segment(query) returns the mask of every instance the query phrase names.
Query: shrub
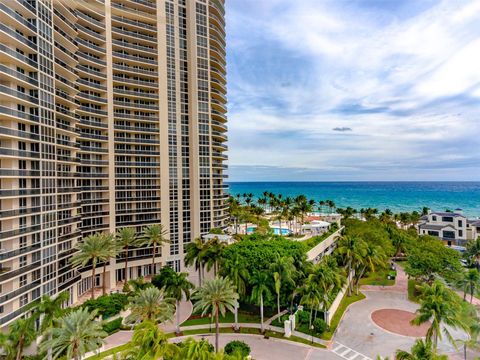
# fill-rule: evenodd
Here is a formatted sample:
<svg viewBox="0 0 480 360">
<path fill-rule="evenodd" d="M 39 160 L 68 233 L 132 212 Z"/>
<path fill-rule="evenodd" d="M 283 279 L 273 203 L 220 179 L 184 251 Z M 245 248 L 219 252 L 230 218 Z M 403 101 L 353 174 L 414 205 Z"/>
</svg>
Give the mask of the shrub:
<svg viewBox="0 0 480 360">
<path fill-rule="evenodd" d="M 123 310 L 128 303 L 128 296 L 125 294 L 113 294 L 109 295 L 104 295 L 94 300 L 87 300 L 81 307 L 87 308 L 90 312 L 98 308 L 98 315 L 100 315 L 104 318 L 108 318 L 118 314 Z"/>
<path fill-rule="evenodd" d="M 249 345 L 242 341 L 235 340 L 226 344 L 224 350 L 226 354 L 231 355 L 235 354 L 239 354 L 243 357 L 242 358 L 246 357 L 250 354 L 251 350 L 249 346 Z"/>
<path fill-rule="evenodd" d="M 301 324 L 305 324 L 309 323 L 310 314 L 308 312 L 304 311 L 298 311 L 297 314 L 298 318 L 298 322 Z"/>
<path fill-rule="evenodd" d="M 326 322 L 322 319 L 319 318 L 315 319 L 313 323 L 314 329 L 317 334 L 321 334 L 327 330 L 328 326 Z"/>
<path fill-rule="evenodd" d="M 118 318 L 109 322 L 105 322 L 102 327 L 103 327 L 103 330 L 109 334 L 109 335 L 121 329 L 122 325 L 122 320 L 124 320 L 120 317 L 121 318 Z"/>
</svg>

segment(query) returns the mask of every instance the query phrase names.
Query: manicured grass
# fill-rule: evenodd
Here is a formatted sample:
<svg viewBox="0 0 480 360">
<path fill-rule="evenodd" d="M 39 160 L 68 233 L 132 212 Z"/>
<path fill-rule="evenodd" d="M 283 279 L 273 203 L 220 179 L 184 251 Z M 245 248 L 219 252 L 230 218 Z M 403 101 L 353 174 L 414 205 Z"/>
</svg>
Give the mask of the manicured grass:
<svg viewBox="0 0 480 360">
<path fill-rule="evenodd" d="M 408 299 L 413 302 L 418 303 L 420 302 L 419 297 L 419 295 L 416 289 L 416 286 L 420 285 L 413 279 L 409 279 L 408 282 Z"/>
<path fill-rule="evenodd" d="M 321 338 L 325 340 L 331 340 L 340 321 L 342 317 L 348 306 L 358 301 L 365 299 L 365 295 L 362 293 L 360 291 L 358 295 L 353 294 L 350 297 L 346 295 L 343 298 L 337 310 L 333 316 L 329 329 L 329 330 L 322 334 Z"/>
<path fill-rule="evenodd" d="M 90 360 L 100 360 L 105 358 L 111 355 L 127 350 L 130 345 L 131 344 L 127 343 L 117 347 L 107 350 L 96 355 L 88 358 L 86 359 Z"/>
<path fill-rule="evenodd" d="M 258 315 L 249 313 L 241 312 L 241 310 L 238 314 L 238 323 L 260 323 L 260 318 Z M 210 324 L 210 323 L 214 324 L 214 318 L 212 322 L 211 317 L 207 316 L 206 317 L 189 319 L 180 325 L 183 326 L 188 326 L 197 325 Z M 220 317 L 219 322 L 222 323 L 234 323 L 234 314 L 228 312 L 225 317 Z"/>
<path fill-rule="evenodd" d="M 396 276 L 396 272 L 389 269 L 377 269 L 377 271 L 375 272 L 369 273 L 368 276 L 364 277 L 360 280 L 360 285 L 364 285 L 385 286 L 391 286 L 395 284 L 395 280 L 391 280 L 387 278 L 389 274 L 391 275 L 395 274 Z"/>
</svg>

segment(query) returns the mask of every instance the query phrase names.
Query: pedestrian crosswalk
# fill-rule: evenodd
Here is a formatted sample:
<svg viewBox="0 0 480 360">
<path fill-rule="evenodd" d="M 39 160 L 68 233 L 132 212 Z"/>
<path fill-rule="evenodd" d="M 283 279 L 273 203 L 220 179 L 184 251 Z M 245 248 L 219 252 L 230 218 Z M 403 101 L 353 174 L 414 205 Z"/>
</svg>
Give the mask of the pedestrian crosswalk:
<svg viewBox="0 0 480 360">
<path fill-rule="evenodd" d="M 333 352 L 344 359 L 349 360 L 372 360 L 372 359 L 338 342 L 334 342 L 331 351 Z"/>
</svg>

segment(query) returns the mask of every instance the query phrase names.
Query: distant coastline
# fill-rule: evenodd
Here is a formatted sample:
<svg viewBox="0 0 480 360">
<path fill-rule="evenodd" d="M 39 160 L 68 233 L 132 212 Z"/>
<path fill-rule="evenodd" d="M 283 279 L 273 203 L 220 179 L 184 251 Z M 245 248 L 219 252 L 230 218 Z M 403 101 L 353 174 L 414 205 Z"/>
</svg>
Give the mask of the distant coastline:
<svg viewBox="0 0 480 360">
<path fill-rule="evenodd" d="M 268 191 L 285 196 L 295 196 L 303 194 L 316 200 L 329 199 L 334 201 L 338 207 L 345 207 L 350 206 L 357 209 L 372 207 L 382 210 L 387 208 L 395 212 L 420 210 L 425 206 L 437 211 L 461 209 L 467 217 L 480 217 L 480 181 L 465 181 L 459 182 L 449 181 L 443 182 L 437 181 L 413 182 L 399 181 L 342 181 L 334 182 L 320 181 L 316 182 L 308 181 L 256 181 L 254 182 L 228 182 L 230 194 L 234 195 L 238 193 L 251 193 L 256 197 L 261 196 L 264 191 Z"/>
</svg>

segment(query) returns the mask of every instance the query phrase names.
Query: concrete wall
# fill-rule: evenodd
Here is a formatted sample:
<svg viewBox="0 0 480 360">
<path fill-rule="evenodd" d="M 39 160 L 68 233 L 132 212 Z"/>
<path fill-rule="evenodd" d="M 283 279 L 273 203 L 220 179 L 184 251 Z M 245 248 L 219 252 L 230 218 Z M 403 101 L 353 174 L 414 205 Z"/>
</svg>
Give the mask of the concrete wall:
<svg viewBox="0 0 480 360">
<path fill-rule="evenodd" d="M 341 228 L 332 234 L 319 244 L 307 252 L 307 258 L 308 260 L 314 262 L 312 263 L 317 263 L 321 258 L 323 254 L 327 252 L 333 244 L 337 242 L 344 227 L 341 227 Z"/>
</svg>

